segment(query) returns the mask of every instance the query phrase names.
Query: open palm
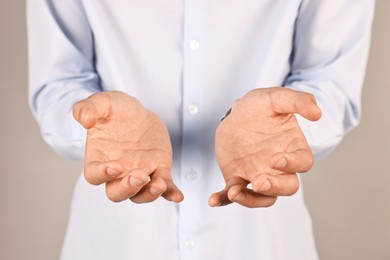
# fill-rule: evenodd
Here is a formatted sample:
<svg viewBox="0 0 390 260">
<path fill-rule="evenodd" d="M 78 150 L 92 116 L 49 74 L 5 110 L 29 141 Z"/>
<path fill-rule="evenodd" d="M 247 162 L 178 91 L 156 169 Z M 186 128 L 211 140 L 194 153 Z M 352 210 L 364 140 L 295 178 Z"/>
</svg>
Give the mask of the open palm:
<svg viewBox="0 0 390 260">
<path fill-rule="evenodd" d="M 233 105 L 231 112 L 220 124 L 216 132 L 216 154 L 218 163 L 226 182 L 225 189 L 212 195 L 209 202 L 211 206 L 226 205 L 234 201 L 248 207 L 270 206 L 276 201 L 276 197 L 282 195 L 290 195 L 298 191 L 299 183 L 296 172 L 307 172 L 313 165 L 313 155 L 299 126 L 294 113 L 297 113 L 310 120 L 319 120 L 321 113 L 312 95 L 281 87 L 277 88 L 259 89 L 251 91 Z M 247 188 L 248 183 L 252 183 L 252 189 Z"/>
<path fill-rule="evenodd" d="M 170 173 L 172 164 L 172 150 L 168 130 L 160 118 L 152 112 L 146 109 L 134 98 L 122 92 L 103 92 L 92 95 L 88 98 L 77 103 L 74 108 L 74 116 L 84 127 L 88 129 L 87 134 L 86 152 L 84 172 L 86 180 L 95 185 L 106 183 L 107 197 L 113 201 L 119 201 L 129 198 L 135 202 L 151 202 L 161 195 L 166 199 L 178 202 L 183 199 L 183 195 L 173 183 Z"/>
</svg>

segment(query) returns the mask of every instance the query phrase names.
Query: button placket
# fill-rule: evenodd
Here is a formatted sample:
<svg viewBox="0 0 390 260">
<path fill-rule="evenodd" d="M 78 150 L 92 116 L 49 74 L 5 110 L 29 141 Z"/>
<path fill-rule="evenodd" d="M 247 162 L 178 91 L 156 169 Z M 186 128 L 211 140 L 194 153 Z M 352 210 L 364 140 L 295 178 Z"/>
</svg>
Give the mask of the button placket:
<svg viewBox="0 0 390 260">
<path fill-rule="evenodd" d="M 178 236 L 180 243 L 181 259 L 194 259 L 195 254 L 198 241 L 194 239 L 195 234 L 199 231 L 198 218 L 204 207 L 204 201 L 199 200 L 199 195 L 202 191 L 201 181 L 202 177 L 199 171 L 202 169 L 203 151 L 203 116 L 202 111 L 203 89 L 203 60 L 204 50 L 203 31 L 204 9 L 202 1 L 194 0 L 184 0 L 184 30 L 182 46 L 183 50 L 183 63 L 182 96 L 183 100 L 182 105 L 182 117 L 181 166 L 181 177 L 183 181 L 181 187 L 185 193 L 186 199 L 178 205 L 179 209 L 179 223 Z"/>
</svg>

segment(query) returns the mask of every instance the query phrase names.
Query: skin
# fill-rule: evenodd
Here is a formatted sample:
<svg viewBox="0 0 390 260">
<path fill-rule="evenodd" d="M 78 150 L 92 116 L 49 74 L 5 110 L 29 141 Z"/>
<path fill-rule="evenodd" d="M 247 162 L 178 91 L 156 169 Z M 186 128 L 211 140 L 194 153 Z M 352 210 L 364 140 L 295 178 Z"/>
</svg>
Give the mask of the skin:
<svg viewBox="0 0 390 260">
<path fill-rule="evenodd" d="M 105 183 L 107 197 L 112 201 L 117 202 L 129 199 L 137 203 L 144 203 L 153 201 L 161 196 L 170 201 L 179 202 L 185 197 L 173 182 L 170 174 L 172 165 L 172 149 L 167 127 L 157 115 L 143 107 L 139 101 L 121 92 L 113 91 L 94 94 L 74 105 L 73 114 L 76 120 L 87 130 L 86 153 L 84 167 L 84 174 L 86 179 L 90 184 L 97 185 Z"/>
<path fill-rule="evenodd" d="M 321 112 L 311 94 L 296 91 L 281 87 L 274 88 L 252 90 L 234 104 L 230 114 L 221 122 L 216 131 L 216 157 L 227 186 L 222 191 L 212 194 L 209 200 L 209 206 L 222 206 L 235 202 L 247 207 L 266 207 L 274 204 L 278 196 L 293 195 L 300 188 L 296 172 L 306 172 L 313 166 L 313 155 L 293 113 L 297 113 L 309 120 L 318 120 L 321 116 Z M 117 202 L 129 199 L 137 203 L 145 203 L 153 201 L 161 196 L 170 201 L 179 202 L 184 198 L 182 193 L 173 182 L 170 174 L 172 165 L 172 150 L 167 127 L 157 115 L 143 107 L 139 101 L 125 93 L 113 91 L 97 93 L 75 104 L 73 114 L 75 118 L 87 131 L 86 153 L 84 174 L 87 181 L 94 185 L 105 184 L 107 196 L 110 200 Z M 248 183 L 252 183 L 252 189 L 247 188 Z"/>
<path fill-rule="evenodd" d="M 226 183 L 225 187 L 222 191 L 212 194 L 209 200 L 209 206 L 222 206 L 235 202 L 247 207 L 267 207 L 274 204 L 278 196 L 287 196 L 296 193 L 299 187 L 297 172 L 307 172 L 313 165 L 314 158 L 305 138 L 293 113 L 297 113 L 309 120 L 318 120 L 321 116 L 321 112 L 316 103 L 314 96 L 308 93 L 299 92 L 288 88 L 278 87 L 274 88 L 258 89 L 252 90 L 234 104 L 230 114 L 221 122 L 216 131 L 215 143 L 217 160 Z M 252 189 L 247 188 L 248 183 L 252 183 Z"/>
</svg>

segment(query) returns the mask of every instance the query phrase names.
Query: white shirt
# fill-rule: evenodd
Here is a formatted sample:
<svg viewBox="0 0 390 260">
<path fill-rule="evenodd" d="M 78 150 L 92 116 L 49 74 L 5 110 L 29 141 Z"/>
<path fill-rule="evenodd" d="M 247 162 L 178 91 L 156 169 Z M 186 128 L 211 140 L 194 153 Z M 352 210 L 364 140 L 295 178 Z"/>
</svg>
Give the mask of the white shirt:
<svg viewBox="0 0 390 260">
<path fill-rule="evenodd" d="M 203 0 L 138 0 L 28 0 L 28 9 L 30 80 L 30 105 L 41 127 L 44 140 L 63 156 L 73 159 L 83 159 L 86 132 L 71 116 L 72 105 L 77 101 L 99 91 L 121 90 L 139 99 L 144 106 L 157 113 L 169 127 L 174 153 L 173 178 L 185 195 L 185 200 L 177 205 L 160 199 L 152 203 L 140 205 L 127 201 L 116 204 L 109 201 L 105 195 L 104 186 L 90 186 L 81 176 L 76 186 L 68 229 L 62 253 L 62 260 L 91 259 L 189 259 L 284 259 L 308 260 L 317 259 L 310 218 L 304 204 L 301 190 L 293 196 L 279 198 L 276 204 L 269 208 L 250 209 L 234 204 L 219 208 L 210 208 L 207 203 L 209 195 L 225 186 L 214 155 L 214 132 L 220 120 L 235 100 L 254 88 L 285 86 L 315 94 L 323 113 L 322 120 L 314 123 L 297 118 L 317 159 L 325 156 L 339 143 L 343 135 L 358 123 L 360 112 L 360 96 L 368 50 L 374 0 L 243 0 L 239 1 Z"/>
</svg>

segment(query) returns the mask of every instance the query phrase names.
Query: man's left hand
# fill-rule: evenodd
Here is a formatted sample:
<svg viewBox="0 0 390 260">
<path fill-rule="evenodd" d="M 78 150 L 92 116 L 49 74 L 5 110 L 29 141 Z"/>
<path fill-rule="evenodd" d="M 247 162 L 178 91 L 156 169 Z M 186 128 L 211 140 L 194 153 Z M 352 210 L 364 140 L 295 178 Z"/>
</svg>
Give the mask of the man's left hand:
<svg viewBox="0 0 390 260">
<path fill-rule="evenodd" d="M 216 132 L 216 157 L 226 183 L 225 187 L 222 191 L 212 194 L 209 200 L 209 206 L 222 206 L 235 202 L 247 207 L 266 207 L 274 204 L 278 196 L 288 196 L 296 193 L 299 188 L 299 181 L 296 172 L 306 172 L 310 170 L 313 164 L 314 158 L 312 153 L 294 115 L 296 113 L 309 120 L 316 121 L 321 117 L 321 111 L 317 105 L 314 96 L 308 93 L 296 91 L 285 87 L 268 88 L 252 90 L 234 104 L 230 114 L 220 124 Z M 252 184 L 252 189 L 248 188 L 248 184 Z"/>
</svg>

